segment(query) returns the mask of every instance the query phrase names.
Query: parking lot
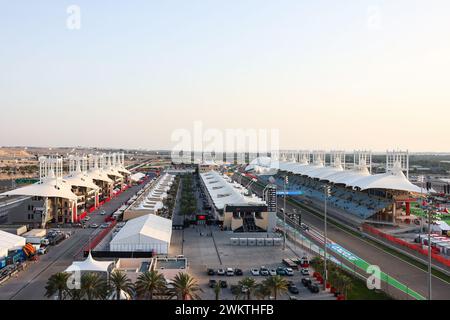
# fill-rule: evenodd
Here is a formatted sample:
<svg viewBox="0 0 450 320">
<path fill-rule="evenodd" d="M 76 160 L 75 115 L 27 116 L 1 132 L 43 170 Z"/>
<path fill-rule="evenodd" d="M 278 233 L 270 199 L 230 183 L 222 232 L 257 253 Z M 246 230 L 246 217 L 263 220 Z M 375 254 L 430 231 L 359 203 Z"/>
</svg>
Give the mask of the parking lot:
<svg viewBox="0 0 450 320">
<path fill-rule="evenodd" d="M 211 279 L 227 281 L 227 288 L 221 289 L 220 300 L 232 300 L 236 297 L 231 293 L 230 286 L 235 285 L 242 279 L 248 276 L 253 277 L 258 284 L 267 277 L 259 275 L 253 276 L 250 270 L 254 268 L 260 269 L 264 265 L 268 270 L 280 267 L 287 267 L 282 264 L 282 260 L 286 258 L 295 259 L 307 254 L 289 243 L 285 251 L 282 246 L 235 246 L 230 243 L 230 237 L 265 237 L 266 233 L 258 233 L 254 234 L 246 233 L 237 234 L 230 231 L 221 231 L 217 226 L 192 226 L 183 230 L 173 230 L 170 255 L 183 254 L 188 260 L 188 272 L 196 278 L 204 291 L 201 295 L 203 299 L 215 299 L 214 290 L 207 285 Z M 298 270 L 294 270 L 294 276 L 285 276 L 286 280 L 293 282 L 299 290 L 299 294 L 285 293 L 277 298 L 287 300 L 291 295 L 300 300 L 321 299 L 335 299 L 334 295 L 324 292 L 313 294 L 300 283 L 303 277 Z M 243 276 L 234 276 L 218 275 L 210 276 L 206 273 L 208 268 L 214 269 L 217 273 L 217 269 L 236 268 L 242 269 Z"/>
</svg>

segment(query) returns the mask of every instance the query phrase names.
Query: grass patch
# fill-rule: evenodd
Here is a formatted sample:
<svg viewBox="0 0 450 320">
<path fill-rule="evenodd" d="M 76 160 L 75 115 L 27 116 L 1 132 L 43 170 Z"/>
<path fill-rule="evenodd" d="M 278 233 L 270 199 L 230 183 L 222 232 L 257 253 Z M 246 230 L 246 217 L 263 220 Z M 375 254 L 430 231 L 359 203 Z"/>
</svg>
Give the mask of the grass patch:
<svg viewBox="0 0 450 320">
<path fill-rule="evenodd" d="M 348 273 L 345 273 L 352 279 L 352 284 L 351 288 L 348 292 L 347 300 L 392 300 L 394 299 L 384 292 L 380 290 L 369 290 L 365 282 L 360 279 L 355 277 Z"/>
</svg>

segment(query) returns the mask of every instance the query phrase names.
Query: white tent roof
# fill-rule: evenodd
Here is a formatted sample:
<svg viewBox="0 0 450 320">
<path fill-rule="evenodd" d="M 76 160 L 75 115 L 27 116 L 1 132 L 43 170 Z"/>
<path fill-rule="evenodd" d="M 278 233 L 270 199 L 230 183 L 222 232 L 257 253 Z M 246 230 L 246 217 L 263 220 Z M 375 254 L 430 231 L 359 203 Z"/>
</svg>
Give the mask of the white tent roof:
<svg viewBox="0 0 450 320">
<path fill-rule="evenodd" d="M 0 230 L 0 257 L 6 256 L 8 252 L 8 250 L 14 250 L 19 249 L 25 245 L 27 240 L 23 237 L 19 236 Z"/>
<path fill-rule="evenodd" d="M 100 169 L 92 169 L 87 172 L 87 175 L 91 178 L 97 180 L 103 181 L 109 183 L 113 183 L 113 180 L 108 177 L 106 172 Z"/>
<path fill-rule="evenodd" d="M 200 173 L 201 177 L 217 209 L 223 209 L 225 205 L 238 204 L 264 204 L 266 203 L 254 195 L 250 197 L 245 195 L 249 191 L 239 184 L 235 182 L 231 182 L 230 178 L 222 175 L 215 171 L 208 171 L 210 172 Z"/>
<path fill-rule="evenodd" d="M 172 220 L 167 219 L 153 214 L 150 214 L 129 220 L 114 237 L 110 243 L 112 245 L 122 243 L 134 243 L 136 244 L 146 242 L 151 238 L 170 243 L 172 228 Z"/>
<path fill-rule="evenodd" d="M 111 261 L 100 261 L 94 260 L 91 254 L 91 252 L 89 252 L 87 259 L 83 261 L 74 261 L 71 266 L 70 266 L 65 270 L 66 272 L 81 271 L 103 272 L 108 272 L 108 269 L 111 264 L 115 262 Z"/>
<path fill-rule="evenodd" d="M 145 177 L 145 174 L 141 173 L 142 172 L 138 172 L 136 173 L 131 175 L 130 178 L 133 181 L 138 181 Z"/>
<path fill-rule="evenodd" d="M 359 166 L 355 169 L 351 170 L 345 170 L 339 165 L 331 167 L 326 167 L 321 163 L 308 164 L 304 161 L 300 163 L 290 162 L 279 162 L 279 168 L 293 173 L 307 176 L 311 178 L 316 178 L 339 184 L 344 184 L 351 187 L 357 187 L 362 190 L 371 189 L 384 189 L 397 190 L 417 193 L 421 192 L 420 188 L 410 182 L 403 173 L 398 163 L 388 172 L 383 174 L 371 175 L 365 166 Z M 267 169 L 276 162 L 272 161 L 263 156 L 260 160 L 256 159 L 252 161 L 251 165 L 246 168 L 253 168 L 257 170 L 259 166 L 264 167 Z M 262 168 L 260 171 L 264 171 Z"/>
<path fill-rule="evenodd" d="M 132 173 L 124 167 L 122 166 L 116 166 L 116 168 L 119 173 L 123 173 L 129 175 Z"/>
<path fill-rule="evenodd" d="M 57 184 L 56 179 L 48 179 L 41 183 L 37 183 L 20 188 L 9 191 L 4 193 L 0 195 L 7 196 L 17 195 L 26 196 L 52 197 L 67 199 L 72 200 L 77 200 L 77 196 L 71 191 L 71 186 L 67 182 L 63 182 L 60 178 Z"/>
<path fill-rule="evenodd" d="M 72 186 L 76 186 L 88 188 L 96 190 L 100 188 L 93 182 L 92 178 L 80 172 L 79 173 L 75 173 L 71 175 L 64 177 L 64 182 L 66 182 Z"/>
<path fill-rule="evenodd" d="M 422 192 L 420 188 L 410 182 L 406 177 L 399 166 L 399 164 L 395 164 L 393 169 L 389 172 L 381 174 L 372 175 L 361 178 L 347 184 L 351 186 L 360 188 L 361 190 L 372 189 L 385 189 L 398 190 L 418 193 Z"/>
</svg>

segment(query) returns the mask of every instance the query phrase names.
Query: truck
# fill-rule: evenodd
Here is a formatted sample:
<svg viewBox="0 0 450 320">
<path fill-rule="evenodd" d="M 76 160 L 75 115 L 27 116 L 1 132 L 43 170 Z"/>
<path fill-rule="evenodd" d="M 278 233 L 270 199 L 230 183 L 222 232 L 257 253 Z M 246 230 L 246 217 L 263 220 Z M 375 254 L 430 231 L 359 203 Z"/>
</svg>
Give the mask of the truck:
<svg viewBox="0 0 450 320">
<path fill-rule="evenodd" d="M 45 238 L 46 234 L 46 230 L 44 229 L 33 229 L 27 232 L 22 235 L 26 240 L 26 243 L 29 243 L 33 245 L 40 245 Z"/>
</svg>

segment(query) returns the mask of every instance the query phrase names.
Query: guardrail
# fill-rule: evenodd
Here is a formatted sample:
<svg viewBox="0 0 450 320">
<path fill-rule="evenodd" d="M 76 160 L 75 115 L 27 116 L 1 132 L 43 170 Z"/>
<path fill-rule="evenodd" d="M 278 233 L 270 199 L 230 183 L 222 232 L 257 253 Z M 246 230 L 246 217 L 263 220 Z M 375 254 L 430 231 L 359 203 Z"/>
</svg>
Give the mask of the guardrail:
<svg viewBox="0 0 450 320">
<path fill-rule="evenodd" d="M 421 244 L 416 244 L 410 243 L 389 234 L 383 232 L 366 224 L 362 225 L 363 232 L 364 231 L 387 240 L 392 243 L 402 246 L 415 251 L 425 256 L 428 256 L 428 250 L 422 248 Z M 431 248 L 434 252 L 431 253 L 431 257 L 438 262 L 450 268 L 450 259 L 446 259 L 446 258 L 436 253 L 435 249 Z"/>
<path fill-rule="evenodd" d="M 103 229 L 100 233 L 96 235 L 94 239 L 91 240 L 89 244 L 85 247 L 83 251 L 85 252 L 89 252 L 90 251 L 97 246 L 110 231 L 114 228 L 117 223 L 117 221 L 113 219 L 107 228 Z"/>
</svg>

